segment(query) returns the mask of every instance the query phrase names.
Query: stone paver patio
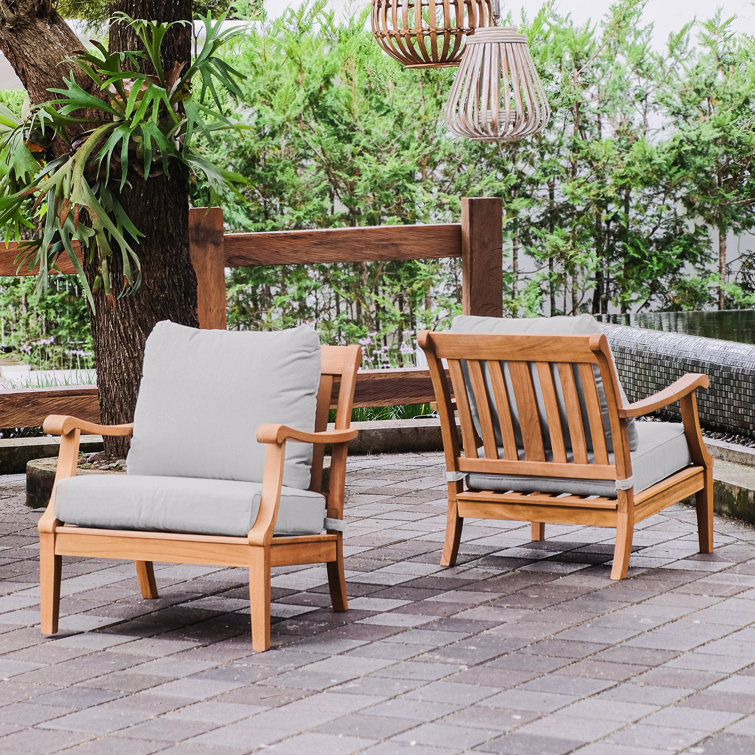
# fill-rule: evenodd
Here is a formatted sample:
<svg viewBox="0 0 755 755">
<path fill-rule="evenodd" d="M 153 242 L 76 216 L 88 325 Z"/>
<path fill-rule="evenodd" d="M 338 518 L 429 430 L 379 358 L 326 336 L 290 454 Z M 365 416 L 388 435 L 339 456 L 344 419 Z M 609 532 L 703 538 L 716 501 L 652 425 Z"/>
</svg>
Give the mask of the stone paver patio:
<svg viewBox="0 0 755 755">
<path fill-rule="evenodd" d="M 291 567 L 273 572 L 273 649 L 260 655 L 251 652 L 246 576 L 241 570 L 159 564 L 155 568 L 161 599 L 141 600 L 132 564 L 64 558 L 60 633 L 53 639 L 39 635 L 36 520 L 40 514 L 24 507 L 23 477 L 0 477 L 0 753 L 242 753 L 265 749 L 281 753 L 429 753 L 471 752 L 546 755 L 641 755 L 654 752 L 755 753 L 755 529 L 716 517 L 716 553 L 699 556 L 693 510 L 678 504 L 638 526 L 628 580 L 609 582 L 612 530 L 549 525 L 545 543 L 529 543 L 529 524 L 486 521 L 468 521 L 458 567 L 444 570 L 438 564 L 446 514 L 440 454 L 353 457 L 348 478 L 347 579 L 352 608 L 342 615 L 330 612 L 324 567 Z"/>
</svg>

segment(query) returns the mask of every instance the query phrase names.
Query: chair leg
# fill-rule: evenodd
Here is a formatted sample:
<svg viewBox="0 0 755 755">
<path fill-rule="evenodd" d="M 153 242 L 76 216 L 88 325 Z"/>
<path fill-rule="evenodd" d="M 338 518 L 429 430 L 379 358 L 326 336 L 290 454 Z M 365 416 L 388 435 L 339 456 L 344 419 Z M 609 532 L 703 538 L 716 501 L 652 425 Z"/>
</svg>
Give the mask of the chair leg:
<svg viewBox="0 0 755 755">
<path fill-rule="evenodd" d="M 344 572 L 343 541 L 342 535 L 339 534 L 336 547 L 337 551 L 337 556 L 336 561 L 331 562 L 327 562 L 327 570 L 329 587 L 333 609 L 335 611 L 344 611 L 348 610 L 348 602 Z"/>
<path fill-rule="evenodd" d="M 543 541 L 545 538 L 545 522 L 536 522 L 532 521 L 531 524 L 531 541 Z"/>
<path fill-rule="evenodd" d="M 55 534 L 40 534 L 40 598 L 41 630 L 42 634 L 55 634 L 58 630 L 62 557 L 55 554 Z"/>
<path fill-rule="evenodd" d="M 712 468 L 707 468 L 705 474 L 705 481 L 703 489 L 696 493 L 696 508 L 699 542 L 699 548 L 701 553 L 709 553 L 713 552 L 713 483 Z"/>
<path fill-rule="evenodd" d="M 628 569 L 630 556 L 632 547 L 633 531 L 633 518 L 627 513 L 619 512 L 618 517 L 616 531 L 616 542 L 615 546 L 612 570 L 610 576 L 611 580 L 620 580 L 626 577 Z"/>
<path fill-rule="evenodd" d="M 454 566 L 456 562 L 462 533 L 463 523 L 463 518 L 458 515 L 457 508 L 455 500 L 449 500 L 448 504 L 447 519 L 445 538 L 440 564 L 442 566 Z"/>
<path fill-rule="evenodd" d="M 256 546 L 251 548 L 251 554 L 249 574 L 250 604 L 252 643 L 253 651 L 267 651 L 270 646 L 270 617 L 271 585 L 270 548 L 263 546 Z"/>
<path fill-rule="evenodd" d="M 149 561 L 135 561 L 138 582 L 143 599 L 155 599 L 159 597 L 154 574 L 153 562 Z"/>
</svg>

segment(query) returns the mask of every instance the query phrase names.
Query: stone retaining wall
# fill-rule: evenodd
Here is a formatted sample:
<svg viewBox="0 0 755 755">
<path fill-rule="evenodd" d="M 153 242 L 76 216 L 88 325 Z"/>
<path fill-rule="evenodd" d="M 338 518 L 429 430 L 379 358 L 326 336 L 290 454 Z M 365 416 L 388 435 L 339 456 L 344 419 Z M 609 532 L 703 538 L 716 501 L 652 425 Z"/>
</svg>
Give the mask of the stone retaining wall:
<svg viewBox="0 0 755 755">
<path fill-rule="evenodd" d="M 755 438 L 755 346 L 751 345 L 668 332 L 613 325 L 604 325 L 617 366 L 620 379 L 630 402 L 641 399 L 662 389 L 687 372 L 707 374 L 710 378 L 710 389 L 698 392 L 698 404 L 701 423 L 707 428 L 732 432 L 741 435 Z M 663 413 L 669 418 L 678 420 L 680 416 L 678 404 Z"/>
</svg>

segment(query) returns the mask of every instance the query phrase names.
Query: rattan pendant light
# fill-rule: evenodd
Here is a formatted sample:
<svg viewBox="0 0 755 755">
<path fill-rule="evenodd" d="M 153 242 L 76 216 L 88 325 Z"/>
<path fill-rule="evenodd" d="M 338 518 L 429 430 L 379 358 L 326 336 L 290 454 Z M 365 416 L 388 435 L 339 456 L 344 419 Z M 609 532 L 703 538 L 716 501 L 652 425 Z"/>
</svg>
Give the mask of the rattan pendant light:
<svg viewBox="0 0 755 755">
<path fill-rule="evenodd" d="M 552 114 L 545 93 L 527 45 L 527 37 L 513 28 L 493 26 L 476 30 L 467 40 L 458 71 L 455 77 L 444 115 L 449 128 L 458 135 L 479 141 L 510 142 L 541 132 Z M 494 16 L 498 18 L 497 2 L 494 2 Z"/>
<path fill-rule="evenodd" d="M 384 51 L 407 67 L 414 68 L 428 68 L 458 65 L 464 46 L 465 38 L 478 28 L 491 26 L 493 22 L 491 0 L 372 0 L 371 19 L 373 33 L 378 43 Z"/>
</svg>

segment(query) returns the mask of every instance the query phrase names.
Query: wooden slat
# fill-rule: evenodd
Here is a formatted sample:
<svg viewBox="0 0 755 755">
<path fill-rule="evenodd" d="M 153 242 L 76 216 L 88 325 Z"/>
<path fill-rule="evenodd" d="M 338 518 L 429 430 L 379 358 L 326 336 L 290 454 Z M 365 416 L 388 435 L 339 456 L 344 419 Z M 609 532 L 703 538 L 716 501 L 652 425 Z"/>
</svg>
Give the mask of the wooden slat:
<svg viewBox="0 0 755 755">
<path fill-rule="evenodd" d="M 55 388 L 39 388 L 14 391 L 0 391 L 0 428 L 25 427 L 32 427 L 41 425 L 45 417 L 51 414 L 70 414 L 92 422 L 99 422 L 98 390 L 93 386 L 68 386 Z"/>
<path fill-rule="evenodd" d="M 488 361 L 487 363 L 491 379 L 493 395 L 497 410 L 504 450 L 504 458 L 511 460 L 518 460 L 518 452 L 513 425 L 512 415 L 501 364 L 499 361 Z"/>
<path fill-rule="evenodd" d="M 7 245 L 0 242 L 0 276 L 30 276 L 37 275 L 38 268 L 29 271 L 25 266 L 19 270 L 18 264 L 15 260 L 18 254 L 18 244 L 10 241 Z M 75 270 L 67 256 L 64 252 L 58 258 L 56 269 L 60 274 L 75 274 Z M 74 249 L 81 260 L 78 242 L 74 242 Z"/>
<path fill-rule="evenodd" d="M 539 461 L 512 461 L 504 459 L 493 460 L 461 457 L 459 461 L 459 470 L 466 472 L 497 474 L 530 475 L 538 477 L 560 477 L 584 479 L 609 480 L 617 480 L 615 465 L 607 465 L 568 463 L 564 464 L 555 462 Z"/>
<path fill-rule="evenodd" d="M 232 234 L 225 234 L 225 259 L 228 266 L 238 266 L 376 261 L 455 257 L 461 256 L 461 224 L 429 224 L 427 225 L 387 226 Z"/>
<path fill-rule="evenodd" d="M 608 454 L 605 439 L 605 432 L 602 420 L 601 408 L 596 386 L 592 365 L 586 364 L 580 364 L 578 368 L 587 410 L 593 450 L 597 464 L 608 464 Z"/>
<path fill-rule="evenodd" d="M 485 457 L 489 459 L 498 459 L 498 453 L 492 418 L 490 405 L 480 362 L 476 360 L 471 360 L 467 362 L 481 430 Z"/>
<path fill-rule="evenodd" d="M 246 537 L 224 537 L 155 532 L 117 531 L 61 526 L 56 529 L 55 551 L 57 555 L 85 556 L 102 558 L 236 566 L 249 566 L 250 548 Z M 297 538 L 274 538 L 272 542 L 271 565 L 282 565 L 294 563 L 309 563 L 335 560 L 336 534 L 322 534 Z"/>
<path fill-rule="evenodd" d="M 449 370 L 458 411 L 465 457 L 472 459 L 477 459 L 477 452 L 475 434 L 472 422 L 469 404 L 463 375 L 459 360 L 448 360 Z"/>
<path fill-rule="evenodd" d="M 554 360 L 554 355 L 558 355 L 559 362 L 574 362 L 597 363 L 597 358 L 589 343 L 596 336 L 565 336 L 474 334 L 445 332 L 435 333 L 433 337 L 435 349 L 439 358 L 462 359 L 498 360 L 504 354 L 506 361 L 550 362 Z"/>
<path fill-rule="evenodd" d="M 525 454 L 525 458 L 529 461 L 545 461 L 543 438 L 535 393 L 529 366 L 526 362 L 510 362 L 509 366 L 519 418 L 519 422 Z"/>
<path fill-rule="evenodd" d="M 578 507 L 552 507 L 539 504 L 503 504 L 492 502 L 484 502 L 458 501 L 458 507 L 459 515 L 463 517 L 496 519 L 514 521 L 536 521 L 550 523 L 571 524 L 612 527 L 616 527 L 617 511 L 609 509 Z"/>
<path fill-rule="evenodd" d="M 489 491 L 468 491 L 457 495 L 458 501 L 479 502 L 497 502 L 503 504 L 512 503 L 526 505 L 539 505 L 565 507 L 575 507 L 591 509 L 601 509 L 616 510 L 618 506 L 617 500 L 603 497 L 590 498 L 574 495 L 558 497 L 540 493 L 531 493 L 527 494 L 514 492 L 504 493 Z"/>
<path fill-rule="evenodd" d="M 572 365 L 559 362 L 558 369 L 565 405 L 569 432 L 571 440 L 572 451 L 574 455 L 574 461 L 579 464 L 584 464 L 588 462 L 586 441 L 577 389 L 572 369 Z"/>
<path fill-rule="evenodd" d="M 537 368 L 548 424 L 550 443 L 553 454 L 553 461 L 565 463 L 567 460 L 561 421 L 551 363 L 537 362 Z"/>
</svg>

